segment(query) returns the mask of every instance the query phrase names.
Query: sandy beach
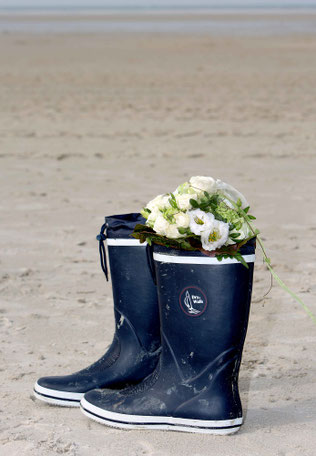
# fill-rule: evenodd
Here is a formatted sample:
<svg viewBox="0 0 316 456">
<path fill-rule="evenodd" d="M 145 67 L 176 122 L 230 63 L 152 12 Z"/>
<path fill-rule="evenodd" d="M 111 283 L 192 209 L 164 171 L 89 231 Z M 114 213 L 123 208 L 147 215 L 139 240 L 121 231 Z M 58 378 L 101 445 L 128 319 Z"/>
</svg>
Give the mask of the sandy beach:
<svg viewBox="0 0 316 456">
<path fill-rule="evenodd" d="M 284 281 L 316 312 L 316 286 L 315 282 L 316 234 L 315 196 L 316 188 L 316 84 L 316 34 L 285 34 L 278 36 L 246 36 L 179 33 L 98 33 L 38 34 L 9 32 L 0 35 L 0 158 L 1 226 L 0 230 L 1 348 L 1 454 L 6 456 L 66 454 L 72 456 L 100 455 L 127 456 L 204 456 L 208 455 L 243 456 L 314 456 L 316 446 L 316 356 L 315 351 L 316 327 L 296 302 L 275 284 L 267 298 L 261 299 L 269 287 L 270 279 L 258 251 L 251 315 L 240 374 L 240 387 L 246 421 L 238 434 L 229 437 L 168 432 L 114 430 L 88 420 L 79 410 L 49 406 L 34 399 L 32 393 L 33 383 L 39 376 L 71 373 L 96 360 L 111 342 L 114 327 L 111 284 L 107 283 L 100 268 L 96 235 L 106 215 L 137 211 L 156 194 L 171 190 L 192 175 L 209 175 L 231 183 L 248 197 L 274 267 Z"/>
</svg>

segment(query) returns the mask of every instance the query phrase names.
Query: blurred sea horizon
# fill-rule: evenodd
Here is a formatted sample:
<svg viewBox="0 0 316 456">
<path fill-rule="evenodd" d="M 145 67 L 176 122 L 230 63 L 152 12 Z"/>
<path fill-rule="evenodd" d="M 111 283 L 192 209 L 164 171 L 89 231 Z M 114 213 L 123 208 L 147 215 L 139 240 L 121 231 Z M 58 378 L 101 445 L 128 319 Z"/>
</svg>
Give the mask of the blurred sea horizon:
<svg viewBox="0 0 316 456">
<path fill-rule="evenodd" d="M 96 12 L 105 13 L 165 13 L 200 13 L 204 12 L 211 13 L 238 13 L 242 14 L 247 13 L 257 13 L 261 12 L 273 14 L 277 12 L 291 12 L 296 13 L 303 12 L 316 11 L 316 0 L 315 3 L 293 2 L 286 3 L 282 2 L 269 2 L 255 3 L 251 4 L 242 2 L 238 3 L 224 4 L 220 2 L 208 5 L 204 4 L 171 4 L 162 3 L 158 5 L 149 3 L 136 5 L 123 4 L 107 5 L 82 5 L 77 4 L 69 5 L 52 4 L 28 6 L 8 5 L 4 6 L 0 4 L 0 13 L 3 14 L 13 13 L 18 14 L 48 14 L 52 13 L 65 14 L 95 14 Z"/>
<path fill-rule="evenodd" d="M 239 3 L 232 5 L 214 4 L 209 6 L 201 5 L 158 5 L 118 6 L 77 6 L 61 5 L 31 6 L 0 6 L 0 33 L 24 33 L 43 34 L 47 33 L 58 34 L 80 33 L 84 34 L 99 33 L 166 33 L 205 34 L 243 36 L 252 35 L 261 36 L 298 34 L 303 35 L 316 33 L 316 3 L 279 3 L 250 4 Z"/>
</svg>

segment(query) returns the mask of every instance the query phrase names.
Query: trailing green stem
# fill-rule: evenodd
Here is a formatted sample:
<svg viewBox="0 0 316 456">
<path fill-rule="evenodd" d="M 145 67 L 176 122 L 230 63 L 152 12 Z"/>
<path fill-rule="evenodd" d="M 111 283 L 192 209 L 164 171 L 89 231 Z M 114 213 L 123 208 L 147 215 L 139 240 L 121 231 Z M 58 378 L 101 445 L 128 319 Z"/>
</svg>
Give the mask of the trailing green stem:
<svg viewBox="0 0 316 456">
<path fill-rule="evenodd" d="M 315 316 L 307 305 L 290 289 L 289 289 L 276 273 L 268 262 L 266 262 L 267 267 L 272 275 L 281 287 L 291 295 L 303 308 L 315 324 L 316 324 L 316 318 Z"/>
<path fill-rule="evenodd" d="M 273 278 L 274 278 L 281 287 L 301 305 L 307 314 L 312 320 L 316 325 L 316 317 L 307 305 L 282 281 L 278 275 L 274 270 L 271 265 L 271 261 L 268 257 L 266 253 L 264 245 L 259 235 L 259 231 L 253 226 L 246 212 L 242 209 L 240 205 L 236 204 L 235 202 L 224 195 L 227 200 L 233 204 L 235 208 L 243 217 L 248 226 L 253 233 L 255 235 L 263 253 L 263 258 L 266 265 Z"/>
</svg>

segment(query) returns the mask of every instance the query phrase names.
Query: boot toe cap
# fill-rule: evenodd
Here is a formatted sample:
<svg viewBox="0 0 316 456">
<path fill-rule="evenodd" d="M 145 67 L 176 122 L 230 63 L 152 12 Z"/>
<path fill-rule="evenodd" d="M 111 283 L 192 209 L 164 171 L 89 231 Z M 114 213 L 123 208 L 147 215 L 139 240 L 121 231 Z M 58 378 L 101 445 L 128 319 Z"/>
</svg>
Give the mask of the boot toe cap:
<svg viewBox="0 0 316 456">
<path fill-rule="evenodd" d="M 67 376 L 52 376 L 42 377 L 38 379 L 35 385 L 35 389 L 42 388 L 50 390 L 62 391 L 63 392 L 84 393 L 96 386 L 93 384 L 91 384 L 91 379 L 81 376 L 69 375 Z"/>
<path fill-rule="evenodd" d="M 120 392 L 116 392 L 110 389 L 95 389 L 85 393 L 84 398 L 85 401 L 93 406 L 101 408 L 111 408 L 111 404 L 116 401 L 116 399 Z"/>
</svg>

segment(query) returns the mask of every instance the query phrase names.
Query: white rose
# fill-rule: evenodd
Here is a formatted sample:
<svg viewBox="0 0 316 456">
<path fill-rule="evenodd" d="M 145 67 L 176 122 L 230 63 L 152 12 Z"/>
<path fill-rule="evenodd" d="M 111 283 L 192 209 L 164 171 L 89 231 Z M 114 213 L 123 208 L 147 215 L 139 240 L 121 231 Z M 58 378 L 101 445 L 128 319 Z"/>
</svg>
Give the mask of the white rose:
<svg viewBox="0 0 316 456">
<path fill-rule="evenodd" d="M 235 229 L 229 232 L 231 233 L 228 234 L 240 233 L 240 235 L 238 238 L 238 240 L 243 240 L 251 236 L 252 234 L 252 233 L 246 222 L 244 222 L 241 228 L 237 230 Z M 231 245 L 236 243 L 237 242 L 229 237 L 226 243 L 227 245 Z"/>
<path fill-rule="evenodd" d="M 251 230 L 247 224 L 248 223 L 244 222 L 240 230 L 237 231 L 241 233 L 241 239 L 245 239 L 249 237 L 253 234 Z"/>
<path fill-rule="evenodd" d="M 239 199 L 241 200 L 242 204 L 242 208 L 246 208 L 249 205 L 246 199 L 242 193 L 241 193 L 231 185 L 224 182 L 217 178 L 216 183 L 216 189 L 220 191 L 229 198 L 235 202 Z M 233 208 L 233 206 L 228 199 L 224 202 L 230 207 Z"/>
<path fill-rule="evenodd" d="M 169 200 L 169 196 L 167 195 L 159 195 L 156 197 L 147 204 L 146 207 L 147 208 L 151 211 L 152 211 L 157 208 L 160 209 L 162 209 L 170 206 Z"/>
<path fill-rule="evenodd" d="M 154 224 L 153 228 L 155 232 L 163 236 L 165 236 L 169 238 L 174 239 L 182 237 L 182 236 L 179 232 L 177 227 L 175 224 L 171 224 L 164 218 L 162 214 L 160 216 L 159 214 Z"/>
<path fill-rule="evenodd" d="M 206 191 L 211 194 L 215 192 L 216 190 L 216 185 L 215 180 L 211 177 L 197 176 L 193 176 L 189 181 L 195 191 L 199 191 L 202 192 Z"/>
<path fill-rule="evenodd" d="M 201 235 L 202 232 L 207 230 L 211 230 L 214 224 L 215 219 L 213 214 L 209 213 L 207 213 L 199 209 L 195 209 L 197 210 L 192 210 L 188 212 L 188 214 L 190 218 L 190 228 L 191 232 L 197 235 Z"/>
<path fill-rule="evenodd" d="M 197 199 L 197 194 L 178 194 L 175 196 L 178 207 L 182 210 L 187 210 L 191 209 L 190 199 L 198 200 Z"/>
<path fill-rule="evenodd" d="M 171 239 L 176 239 L 181 237 L 184 236 L 180 234 L 178 230 L 178 227 L 174 224 L 168 224 L 168 226 L 165 233 L 166 233 L 165 236 Z"/>
<path fill-rule="evenodd" d="M 167 230 L 169 225 L 168 221 L 164 218 L 162 214 L 160 214 L 156 219 L 153 227 L 154 231 L 159 234 L 165 236 L 166 234 L 166 230 Z"/>
<path fill-rule="evenodd" d="M 174 195 L 181 194 L 189 193 L 191 188 L 189 182 L 184 182 L 183 184 L 179 185 L 175 191 L 173 193 Z M 193 192 L 194 194 L 194 191 Z"/>
<path fill-rule="evenodd" d="M 146 222 L 149 226 L 153 226 L 158 216 L 161 215 L 160 209 L 156 207 L 152 209 L 150 214 L 149 214 L 147 218 L 147 222 Z"/>
<path fill-rule="evenodd" d="M 176 224 L 177 227 L 180 228 L 188 228 L 190 223 L 190 215 L 189 217 L 188 213 L 183 213 L 182 212 L 175 214 L 174 217 Z"/>
<path fill-rule="evenodd" d="M 229 230 L 229 224 L 219 221 L 215 220 L 213 226 L 211 230 L 203 231 L 201 234 L 201 239 L 202 247 L 206 250 L 210 251 L 215 250 L 219 248 L 225 244 L 228 238 Z"/>
</svg>

